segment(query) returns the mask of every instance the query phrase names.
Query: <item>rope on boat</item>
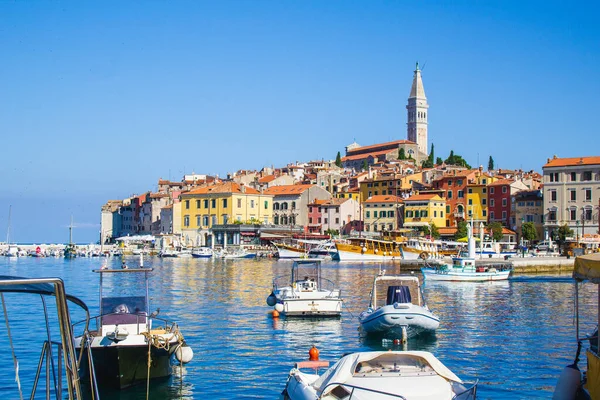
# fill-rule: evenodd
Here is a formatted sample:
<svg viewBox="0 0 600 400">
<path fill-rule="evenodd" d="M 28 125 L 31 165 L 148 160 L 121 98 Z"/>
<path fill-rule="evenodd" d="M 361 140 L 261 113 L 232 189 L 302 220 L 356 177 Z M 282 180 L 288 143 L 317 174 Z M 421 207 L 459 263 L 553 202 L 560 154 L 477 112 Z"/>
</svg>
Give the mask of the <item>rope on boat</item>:
<svg viewBox="0 0 600 400">
<path fill-rule="evenodd" d="M 146 400 L 150 399 L 149 398 L 149 391 L 150 379 L 151 359 L 151 349 L 152 343 L 149 339 L 148 342 L 148 350 L 147 369 L 147 375 L 146 394 Z"/>
<path fill-rule="evenodd" d="M 351 311 L 344 303 L 343 301 L 342 303 L 342 307 L 346 309 L 346 311 L 350 314 L 352 319 L 356 318 L 355 317 L 354 315 Z"/>
<path fill-rule="evenodd" d="M 0 293 L 0 297 L 2 301 L 2 303 L 7 332 L 11 349 L 13 360 L 15 371 L 15 380 L 18 386 L 19 394 L 21 400 L 23 400 L 23 396 L 21 386 L 19 375 L 19 363 L 15 353 L 10 327 L 5 301 L 3 293 Z"/>
</svg>

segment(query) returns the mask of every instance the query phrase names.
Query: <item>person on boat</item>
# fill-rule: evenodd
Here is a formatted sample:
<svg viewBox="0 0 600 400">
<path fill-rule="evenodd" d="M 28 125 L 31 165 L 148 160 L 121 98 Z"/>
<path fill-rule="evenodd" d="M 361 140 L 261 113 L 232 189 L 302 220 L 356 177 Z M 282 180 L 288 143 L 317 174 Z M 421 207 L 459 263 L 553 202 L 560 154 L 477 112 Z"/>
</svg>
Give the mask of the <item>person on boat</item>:
<svg viewBox="0 0 600 400">
<path fill-rule="evenodd" d="M 113 313 L 124 314 L 125 314 L 129 313 L 129 309 L 127 305 L 125 304 L 120 304 L 113 308 Z"/>
</svg>

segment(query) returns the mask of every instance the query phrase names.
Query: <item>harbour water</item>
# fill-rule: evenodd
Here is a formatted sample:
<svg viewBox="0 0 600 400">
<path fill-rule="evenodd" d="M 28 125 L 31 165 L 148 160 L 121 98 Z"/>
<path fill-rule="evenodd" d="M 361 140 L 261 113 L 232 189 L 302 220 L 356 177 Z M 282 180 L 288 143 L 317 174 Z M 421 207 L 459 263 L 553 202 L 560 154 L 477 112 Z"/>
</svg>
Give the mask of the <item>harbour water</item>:
<svg viewBox="0 0 600 400">
<path fill-rule="evenodd" d="M 367 305 L 372 281 L 379 268 L 377 264 L 357 264 L 323 263 L 324 277 L 340 283 L 346 309 L 341 319 L 327 320 L 273 320 L 265 300 L 270 292 L 273 277 L 289 274 L 291 261 L 263 260 L 221 260 L 145 258 L 144 265 L 155 268 L 151 280 L 151 308 L 161 308 L 161 316 L 176 320 L 195 353 L 193 361 L 167 381 L 151 385 L 151 399 L 277 399 L 283 389 L 287 375 L 295 362 L 306 358 L 309 349 L 314 343 L 320 350 L 321 359 L 334 361 L 347 352 L 387 349 L 380 338 L 362 338 L 356 317 Z M 506 282 L 480 283 L 425 283 L 424 294 L 429 306 L 440 318 L 440 327 L 434 337 L 409 341 L 408 349 L 431 351 L 457 375 L 468 382 L 479 378 L 478 399 L 549 398 L 562 368 L 572 361 L 576 350 L 573 311 L 573 282 L 568 275 L 556 276 L 517 276 Z M 68 292 L 84 300 L 94 315 L 98 310 L 98 276 L 91 272 L 105 263 L 114 268 L 120 268 L 121 259 L 82 258 L 71 260 L 48 258 L 2 258 L 0 262 L 1 275 L 36 277 L 58 276 L 64 279 Z M 40 302 L 36 295 L 5 295 L 15 349 L 19 362 L 19 376 L 26 398 L 30 392 L 45 330 Z M 0 329 L 4 346 L 0 354 L 0 397 L 7 399 L 19 398 L 3 314 Z M 108 394 L 103 398 L 118 399 L 146 399 L 145 386 Z M 597 296 L 592 285 L 583 285 L 584 305 L 593 305 Z M 400 264 L 385 265 L 388 274 L 400 273 Z M 595 308 L 587 308 L 587 320 L 592 322 Z M 139 263 L 138 257 L 125 259 L 132 267 Z M 74 311 L 73 322 L 84 317 L 82 312 Z M 588 324 L 583 332 L 591 332 L 594 324 Z"/>
</svg>

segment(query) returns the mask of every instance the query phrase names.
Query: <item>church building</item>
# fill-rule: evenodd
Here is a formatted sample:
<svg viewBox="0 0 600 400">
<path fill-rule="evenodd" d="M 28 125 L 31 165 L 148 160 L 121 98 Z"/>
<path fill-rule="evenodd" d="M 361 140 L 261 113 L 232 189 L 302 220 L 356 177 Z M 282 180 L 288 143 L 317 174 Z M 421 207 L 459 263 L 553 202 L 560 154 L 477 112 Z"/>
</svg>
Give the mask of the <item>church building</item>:
<svg viewBox="0 0 600 400">
<path fill-rule="evenodd" d="M 399 151 L 403 148 L 407 157 L 411 157 L 415 159 L 418 166 L 428 157 L 428 106 L 421 75 L 421 71 L 417 63 L 414 73 L 412 85 L 406 108 L 407 110 L 407 140 L 399 140 L 366 146 L 361 146 L 355 142 L 345 147 L 345 157 L 341 158 L 345 168 L 354 168 L 356 171 L 361 169 L 365 160 L 369 166 L 379 162 L 385 162 L 398 159 Z"/>
</svg>

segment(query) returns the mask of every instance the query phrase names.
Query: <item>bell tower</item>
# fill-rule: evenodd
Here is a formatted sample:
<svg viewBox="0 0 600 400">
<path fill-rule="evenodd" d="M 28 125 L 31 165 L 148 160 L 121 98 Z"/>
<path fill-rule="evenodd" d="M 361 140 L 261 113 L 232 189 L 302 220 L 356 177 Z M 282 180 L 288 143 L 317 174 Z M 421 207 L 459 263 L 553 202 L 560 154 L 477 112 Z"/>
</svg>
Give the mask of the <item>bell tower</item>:
<svg viewBox="0 0 600 400">
<path fill-rule="evenodd" d="M 428 154 L 428 125 L 427 121 L 428 105 L 424 89 L 418 62 L 417 62 L 407 106 L 407 140 L 417 143 L 419 151 L 424 154 Z"/>
</svg>

